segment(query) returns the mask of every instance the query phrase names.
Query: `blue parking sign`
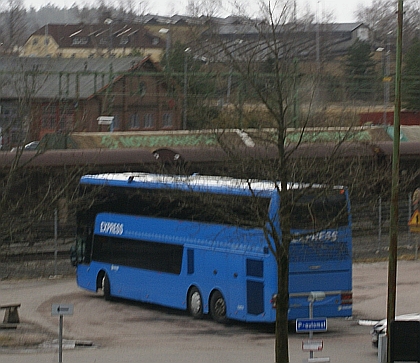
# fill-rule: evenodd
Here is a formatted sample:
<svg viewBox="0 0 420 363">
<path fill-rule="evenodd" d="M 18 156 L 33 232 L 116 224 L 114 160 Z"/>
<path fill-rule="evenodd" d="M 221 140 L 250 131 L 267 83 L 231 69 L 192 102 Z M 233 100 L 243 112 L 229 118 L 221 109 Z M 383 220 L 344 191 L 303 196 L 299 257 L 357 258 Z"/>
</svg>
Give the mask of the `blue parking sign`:
<svg viewBox="0 0 420 363">
<path fill-rule="evenodd" d="M 327 319 L 325 318 L 317 318 L 313 319 L 297 319 L 296 322 L 296 332 L 298 333 L 315 332 L 322 332 L 327 331 Z"/>
</svg>

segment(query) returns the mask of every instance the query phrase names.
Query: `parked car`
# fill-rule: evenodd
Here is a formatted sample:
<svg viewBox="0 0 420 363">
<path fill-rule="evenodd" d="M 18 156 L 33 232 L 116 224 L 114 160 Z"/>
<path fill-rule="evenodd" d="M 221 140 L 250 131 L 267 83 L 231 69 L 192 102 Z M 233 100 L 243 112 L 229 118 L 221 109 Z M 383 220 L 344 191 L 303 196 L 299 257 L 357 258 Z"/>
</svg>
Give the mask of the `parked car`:
<svg viewBox="0 0 420 363">
<path fill-rule="evenodd" d="M 36 150 L 39 145 L 39 141 L 33 141 L 27 144 L 23 147 L 23 151 L 32 151 Z M 18 147 L 15 147 L 11 149 L 12 152 L 17 151 Z"/>
<path fill-rule="evenodd" d="M 381 334 L 386 334 L 387 332 L 387 319 L 385 318 L 376 323 L 373 327 L 371 331 L 371 335 L 372 345 L 376 348 L 378 348 L 378 342 L 380 333 Z M 400 321 L 420 321 L 420 314 L 418 313 L 409 313 L 411 314 L 407 314 L 396 316 L 395 320 Z"/>
<path fill-rule="evenodd" d="M 39 141 L 33 141 L 29 143 L 24 146 L 24 150 L 28 151 L 29 150 L 36 150 L 39 144 Z"/>
</svg>

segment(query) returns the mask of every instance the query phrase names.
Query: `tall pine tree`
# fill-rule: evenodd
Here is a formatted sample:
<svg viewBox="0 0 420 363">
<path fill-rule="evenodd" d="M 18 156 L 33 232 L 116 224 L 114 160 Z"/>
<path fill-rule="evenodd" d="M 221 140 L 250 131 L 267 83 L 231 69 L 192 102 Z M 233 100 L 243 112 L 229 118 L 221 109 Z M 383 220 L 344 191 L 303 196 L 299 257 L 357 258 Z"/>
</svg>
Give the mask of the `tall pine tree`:
<svg viewBox="0 0 420 363">
<path fill-rule="evenodd" d="M 413 42 L 407 51 L 404 58 L 403 79 L 403 94 L 402 98 L 404 107 L 411 110 L 420 110 L 420 39 L 416 38 Z"/>
<path fill-rule="evenodd" d="M 358 40 L 349 48 L 345 61 L 345 65 L 347 73 L 349 87 L 348 85 L 349 96 L 353 99 L 368 100 L 373 96 L 375 87 L 375 62 L 372 58 L 371 45 L 366 42 Z"/>
</svg>

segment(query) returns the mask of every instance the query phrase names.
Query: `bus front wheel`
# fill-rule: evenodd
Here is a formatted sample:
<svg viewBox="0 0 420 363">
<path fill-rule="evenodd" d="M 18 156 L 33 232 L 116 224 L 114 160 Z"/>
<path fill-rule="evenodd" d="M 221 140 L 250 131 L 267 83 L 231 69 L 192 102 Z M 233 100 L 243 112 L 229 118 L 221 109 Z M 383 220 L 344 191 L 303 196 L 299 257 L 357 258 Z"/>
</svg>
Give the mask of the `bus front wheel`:
<svg viewBox="0 0 420 363">
<path fill-rule="evenodd" d="M 190 315 L 195 319 L 201 319 L 203 316 L 203 302 L 202 297 L 199 291 L 196 287 L 192 287 L 188 294 L 188 307 Z"/>
<path fill-rule="evenodd" d="M 215 291 L 212 295 L 210 301 L 210 312 L 211 316 L 216 322 L 221 323 L 226 323 L 227 321 L 226 310 L 226 304 L 225 300 L 223 296 L 219 291 Z"/>
<path fill-rule="evenodd" d="M 102 279 L 102 289 L 105 300 L 110 301 L 111 299 L 111 291 L 110 282 L 108 277 L 106 273 L 105 273 Z"/>
</svg>

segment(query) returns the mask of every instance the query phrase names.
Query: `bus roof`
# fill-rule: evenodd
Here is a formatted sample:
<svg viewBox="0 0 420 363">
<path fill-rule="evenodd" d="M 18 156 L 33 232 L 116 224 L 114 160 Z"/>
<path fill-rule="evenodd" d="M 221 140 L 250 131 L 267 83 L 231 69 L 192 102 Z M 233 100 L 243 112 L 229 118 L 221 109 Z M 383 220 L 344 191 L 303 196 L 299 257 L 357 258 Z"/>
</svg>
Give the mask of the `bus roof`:
<svg viewBox="0 0 420 363">
<path fill-rule="evenodd" d="M 262 194 L 268 197 L 281 187 L 279 182 L 266 181 L 251 179 L 237 179 L 228 177 L 216 176 L 206 176 L 194 174 L 189 176 L 156 174 L 144 173 L 126 172 L 124 173 L 112 173 L 89 175 L 82 176 L 80 182 L 82 184 L 101 185 L 131 188 L 156 189 L 173 189 L 208 192 L 232 194 L 245 194 L 250 195 L 255 193 Z M 323 186 L 317 184 L 289 183 L 288 188 L 292 189 L 319 188 Z M 341 190 L 344 187 L 334 187 Z"/>
</svg>

